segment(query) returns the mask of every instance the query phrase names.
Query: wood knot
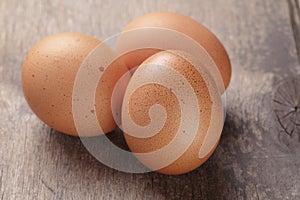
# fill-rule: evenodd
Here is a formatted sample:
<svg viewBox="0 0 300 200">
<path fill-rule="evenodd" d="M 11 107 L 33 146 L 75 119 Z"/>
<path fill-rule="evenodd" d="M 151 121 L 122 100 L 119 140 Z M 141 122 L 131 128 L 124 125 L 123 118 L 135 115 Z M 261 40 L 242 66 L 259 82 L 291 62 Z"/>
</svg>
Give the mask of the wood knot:
<svg viewBox="0 0 300 200">
<path fill-rule="evenodd" d="M 275 115 L 276 120 L 282 129 L 282 131 L 291 137 L 293 137 L 296 133 L 299 139 L 300 137 L 300 77 L 293 77 L 283 81 L 277 86 L 273 94 L 272 99 L 272 109 Z"/>
</svg>

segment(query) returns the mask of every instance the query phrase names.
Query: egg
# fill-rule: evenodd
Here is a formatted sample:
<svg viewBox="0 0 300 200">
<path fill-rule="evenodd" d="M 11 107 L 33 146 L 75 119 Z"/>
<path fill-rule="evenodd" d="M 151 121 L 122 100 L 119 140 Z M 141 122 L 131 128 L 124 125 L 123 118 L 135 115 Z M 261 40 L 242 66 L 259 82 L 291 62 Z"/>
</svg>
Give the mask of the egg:
<svg viewBox="0 0 300 200">
<path fill-rule="evenodd" d="M 213 153 L 217 145 L 221 135 L 224 117 L 222 104 L 219 92 L 215 82 L 208 71 L 202 66 L 198 59 L 185 52 L 177 51 L 161 51 L 146 59 L 137 69 L 130 80 L 124 95 L 122 110 L 122 127 L 124 131 L 124 135 L 127 145 L 140 162 L 150 169 L 163 174 L 181 174 L 186 173 L 198 167 L 206 161 Z"/>
<path fill-rule="evenodd" d="M 219 92 L 223 93 L 228 86 L 231 76 L 231 66 L 229 58 L 227 53 L 224 47 L 217 37 L 209 30 L 201 24 L 191 18 L 177 13 L 167 12 L 156 12 L 144 15 L 136 19 L 131 22 L 124 28 L 123 32 L 145 28 L 154 27 L 174 30 L 184 34 L 189 37 L 193 39 L 200 45 L 204 48 L 214 61 L 217 66 L 223 80 L 223 89 Z M 142 49 L 134 50 L 122 56 L 123 60 L 130 69 L 134 68 L 140 65 L 145 59 L 161 50 L 157 49 L 146 48 Z M 139 40 L 147 38 L 150 41 L 159 40 L 150 34 L 144 37 L 142 35 L 138 36 L 133 40 L 129 43 L 139 43 Z M 128 41 L 121 35 L 121 36 L 117 45 L 117 49 L 127 48 L 123 45 L 128 45 Z M 178 41 L 173 41 L 169 40 L 164 42 L 175 43 Z M 216 75 L 214 78 L 217 79 Z"/>
<path fill-rule="evenodd" d="M 61 33 L 47 37 L 35 45 L 28 53 L 24 61 L 22 69 L 22 82 L 23 92 L 28 104 L 34 113 L 45 123 L 56 130 L 69 135 L 78 136 L 73 117 L 72 106 L 72 95 L 74 83 L 77 73 L 82 63 L 93 49 L 99 45 L 101 41 L 93 37 L 79 33 L 66 32 L 68 33 Z M 116 128 L 116 124 L 111 111 L 111 97 L 114 86 L 120 77 L 128 71 L 126 65 L 118 59 L 106 68 L 103 73 L 103 68 L 99 65 L 99 76 L 102 75 L 97 87 L 95 98 L 95 107 L 89 111 L 96 115 L 99 123 L 102 128 L 104 133 L 110 132 Z M 80 133 L 84 136 L 91 136 L 90 133 Z M 109 46 L 107 48 L 109 53 Z"/>
</svg>

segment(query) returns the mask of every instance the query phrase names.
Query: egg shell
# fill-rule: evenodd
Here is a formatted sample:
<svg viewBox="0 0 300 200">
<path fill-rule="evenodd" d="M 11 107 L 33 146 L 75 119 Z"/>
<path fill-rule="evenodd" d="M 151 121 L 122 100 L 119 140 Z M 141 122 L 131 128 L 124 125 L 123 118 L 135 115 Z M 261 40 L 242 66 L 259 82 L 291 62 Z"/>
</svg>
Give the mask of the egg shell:
<svg viewBox="0 0 300 200">
<path fill-rule="evenodd" d="M 76 75 L 82 62 L 95 47 L 102 42 L 94 37 L 79 33 L 66 32 L 50 36 L 44 39 L 38 43 L 29 51 L 27 56 L 24 61 L 22 71 L 22 84 L 24 96 L 33 112 L 45 123 L 56 130 L 69 135 L 78 136 L 78 134 L 74 123 L 72 111 L 72 95 L 73 87 Z M 111 89 L 115 84 L 117 79 L 128 71 L 126 66 L 119 59 L 108 67 L 101 79 L 97 88 L 95 103 L 95 110 L 91 111 L 97 115 L 100 124 L 105 133 L 112 131 L 117 126 L 112 116 L 110 103 L 111 95 Z M 90 136 L 88 133 L 82 136 Z M 110 80 L 109 76 L 113 76 Z"/>
<path fill-rule="evenodd" d="M 189 17 L 177 13 L 169 12 L 156 12 L 147 14 L 135 19 L 126 26 L 123 31 L 124 32 L 140 28 L 157 27 L 171 29 L 182 33 L 192 38 L 201 45 L 202 45 L 215 62 L 220 72 L 223 79 L 225 90 L 228 86 L 230 81 L 231 75 L 231 66 L 229 58 L 227 53 L 224 47 L 217 37 L 209 30 L 204 26 L 193 19 Z M 129 68 L 133 68 L 140 65 L 145 59 L 152 55 L 156 53 L 161 50 L 153 49 L 143 49 L 139 50 L 135 50 L 122 56 L 123 60 Z M 122 49 L 123 42 L 121 37 L 118 43 L 117 48 Z M 136 42 L 140 39 L 136 37 L 136 41 L 131 42 Z M 149 38 L 149 40 L 155 40 L 155 38 Z M 177 42 L 175 41 L 168 41 L 171 42 Z"/>
<path fill-rule="evenodd" d="M 209 158 L 217 146 L 223 127 L 223 108 L 216 84 L 209 74 L 203 67 L 199 66 L 195 67 L 185 55 L 172 51 L 162 51 L 153 55 L 143 62 L 133 75 L 128 85 L 123 102 L 122 121 L 125 139 L 130 149 L 143 164 L 149 168 L 164 174 L 182 174 L 190 171 L 198 167 Z M 161 69 L 166 67 L 173 69 L 187 80 L 196 96 L 196 103 L 198 104 L 200 125 L 196 130 L 198 130 L 192 143 L 182 155 L 179 155 L 178 159 L 166 166 L 160 169 L 153 169 L 161 162 L 176 152 L 176 148 L 181 148 L 184 139 L 175 144 L 175 148 L 170 150 L 165 154 L 156 154 L 156 156 L 144 158 L 140 153 L 145 153 L 154 152 L 163 148 L 171 142 L 176 136 L 181 120 L 185 120 L 187 124 L 192 124 L 190 120 L 199 116 L 190 116 L 188 112 L 183 115 L 179 102 L 186 99 L 178 99 L 172 89 L 160 84 L 153 82 L 140 85 L 140 81 L 149 77 L 153 77 L 160 82 L 163 80 L 174 82 L 178 82 L 177 78 L 163 73 Z M 154 131 L 155 127 L 144 132 L 134 133 L 135 129 L 128 123 L 132 120 L 136 124 L 143 127 L 155 122 L 156 119 L 150 118 L 156 114 L 150 111 L 152 106 L 158 104 L 164 108 L 167 116 L 163 127 L 155 135 L 148 137 L 143 136 L 151 134 L 150 131 Z M 174 86 L 179 88 L 184 86 L 182 83 Z M 195 105 L 187 105 L 190 109 L 194 109 Z M 181 118 L 188 115 L 186 120 Z M 190 98 L 188 94 L 185 98 Z"/>
</svg>

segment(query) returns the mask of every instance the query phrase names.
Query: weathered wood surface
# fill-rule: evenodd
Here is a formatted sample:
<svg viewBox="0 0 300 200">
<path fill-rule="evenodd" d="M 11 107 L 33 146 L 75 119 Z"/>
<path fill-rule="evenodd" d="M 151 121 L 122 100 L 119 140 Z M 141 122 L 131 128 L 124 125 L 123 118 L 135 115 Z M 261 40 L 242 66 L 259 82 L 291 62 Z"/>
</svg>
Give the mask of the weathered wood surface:
<svg viewBox="0 0 300 200">
<path fill-rule="evenodd" d="M 300 199 L 300 130 L 299 126 L 300 110 L 299 76 L 300 72 L 300 27 L 299 0 L 251 0 L 247 1 L 233 0 L 191 1 L 179 0 L 173 1 L 169 0 L 87 1 L 54 0 L 50 1 L 34 0 L 19 1 L 15 0 L 0 0 L 0 199 L 160 199 Z M 177 176 L 166 176 L 155 173 L 139 174 L 128 174 L 111 169 L 98 162 L 86 151 L 79 139 L 60 134 L 45 126 L 29 109 L 23 97 L 20 82 L 20 74 L 22 61 L 30 47 L 44 37 L 54 33 L 65 31 L 76 31 L 92 35 L 102 39 L 119 32 L 131 20 L 145 13 L 160 10 L 169 10 L 189 15 L 213 30 L 225 45 L 231 58 L 233 70 L 232 80 L 227 95 L 227 117 L 220 144 L 214 154 L 203 166 L 188 174 Z M 291 111 L 293 116 L 289 116 L 286 122 L 283 115 Z M 296 93 L 290 89 L 294 85 Z M 284 129 L 291 130 L 294 126 L 293 133 Z"/>
</svg>

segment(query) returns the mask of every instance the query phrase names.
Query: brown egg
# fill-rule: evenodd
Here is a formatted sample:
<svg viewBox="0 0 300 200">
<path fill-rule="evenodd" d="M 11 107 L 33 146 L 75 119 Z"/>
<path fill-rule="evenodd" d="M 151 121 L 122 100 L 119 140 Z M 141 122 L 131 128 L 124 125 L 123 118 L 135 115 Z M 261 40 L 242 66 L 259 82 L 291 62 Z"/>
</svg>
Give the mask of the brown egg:
<svg viewBox="0 0 300 200">
<path fill-rule="evenodd" d="M 180 14 L 169 12 L 157 12 L 153 13 L 147 14 L 136 19 L 131 22 L 125 27 L 124 32 L 136 29 L 154 27 L 165 28 L 174 30 L 180 32 L 193 39 L 205 48 L 205 49 L 212 58 L 216 64 L 220 72 L 223 79 L 224 84 L 223 88 L 227 89 L 231 76 L 231 67 L 229 58 L 227 53 L 224 47 L 215 35 L 205 27 L 196 21 L 186 16 Z M 140 65 L 145 59 L 152 55 L 161 50 L 151 49 L 147 49 L 135 50 L 123 56 L 124 61 L 129 68 L 133 68 Z M 127 45 L 125 39 L 121 37 L 118 43 L 118 49 L 124 48 L 123 45 Z M 133 40 L 129 42 L 134 43 L 138 43 L 140 39 L 144 39 L 146 37 L 138 36 Z M 159 39 L 151 35 L 147 36 L 150 42 Z M 175 43 L 178 41 L 166 41 L 165 42 Z"/>
<path fill-rule="evenodd" d="M 90 36 L 78 33 L 70 33 L 62 33 L 47 37 L 35 45 L 29 52 L 23 63 L 22 76 L 22 83 L 24 95 L 30 107 L 37 116 L 45 123 L 56 130 L 74 136 L 78 135 L 74 122 L 72 110 L 72 94 L 75 78 L 80 66 L 89 53 L 98 45 L 101 43 L 99 40 Z M 111 98 L 112 90 L 116 82 L 127 70 L 126 66 L 119 60 L 111 64 L 103 74 L 97 88 L 95 106 L 95 110 L 90 110 L 97 115 L 97 116 L 104 133 L 112 131 L 117 126 L 112 116 L 111 107 Z M 89 136 L 88 132 L 85 136 Z"/>
<path fill-rule="evenodd" d="M 126 90 L 123 102 L 122 113 L 122 123 L 125 139 L 130 149 L 141 162 L 149 168 L 164 174 L 180 174 L 188 172 L 198 167 L 210 157 L 216 147 L 220 137 L 223 125 L 223 108 L 217 86 L 207 70 L 193 57 L 183 52 L 175 51 L 162 51 L 153 55 L 143 62 L 133 75 Z"/>
</svg>

